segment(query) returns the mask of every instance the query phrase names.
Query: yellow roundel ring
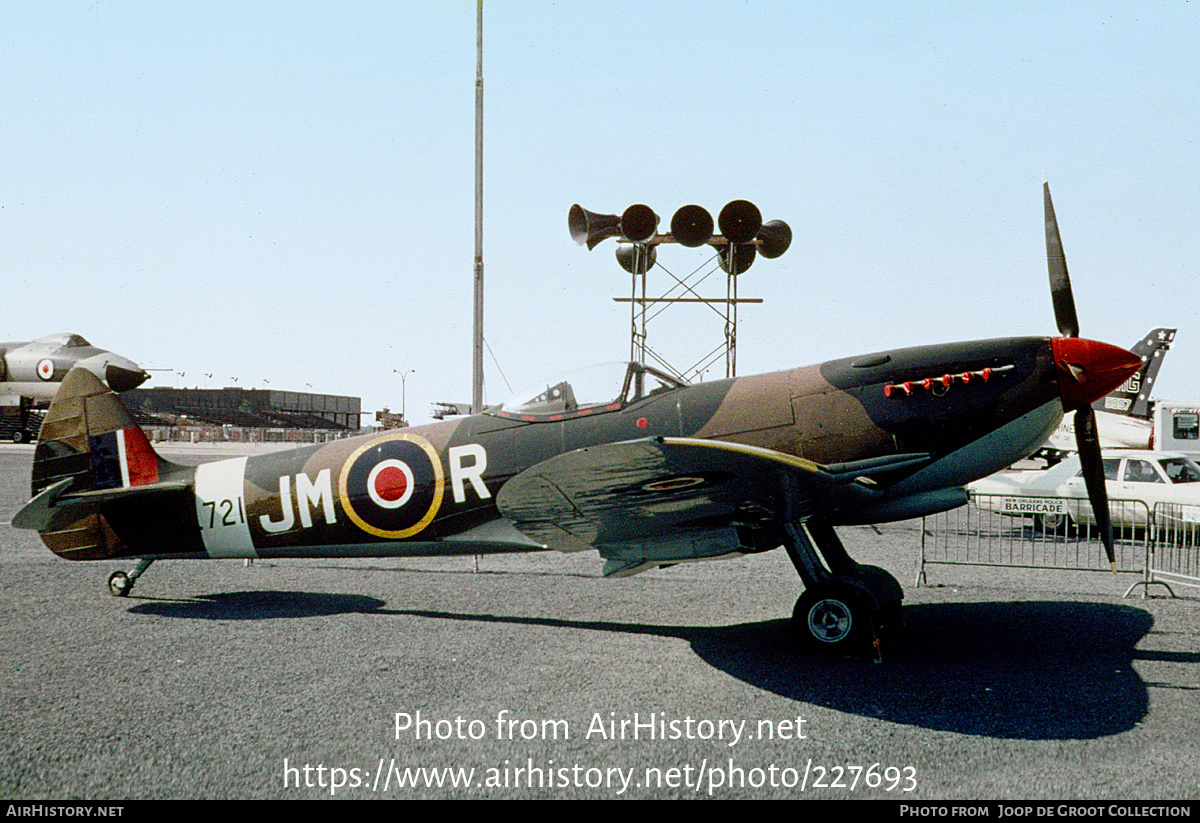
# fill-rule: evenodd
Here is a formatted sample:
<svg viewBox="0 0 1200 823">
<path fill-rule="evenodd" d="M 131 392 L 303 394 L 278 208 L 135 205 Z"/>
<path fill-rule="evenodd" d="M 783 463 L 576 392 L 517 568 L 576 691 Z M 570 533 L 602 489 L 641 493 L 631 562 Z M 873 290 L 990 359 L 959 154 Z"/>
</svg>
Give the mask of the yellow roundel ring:
<svg viewBox="0 0 1200 823">
<path fill-rule="evenodd" d="M 385 539 L 403 539 L 419 533 L 436 517 L 444 495 L 444 475 L 439 454 L 429 441 L 417 435 L 406 433 L 395 433 L 374 438 L 355 450 L 343 464 L 338 481 L 338 492 L 343 509 L 351 520 L 365 532 Z"/>
</svg>

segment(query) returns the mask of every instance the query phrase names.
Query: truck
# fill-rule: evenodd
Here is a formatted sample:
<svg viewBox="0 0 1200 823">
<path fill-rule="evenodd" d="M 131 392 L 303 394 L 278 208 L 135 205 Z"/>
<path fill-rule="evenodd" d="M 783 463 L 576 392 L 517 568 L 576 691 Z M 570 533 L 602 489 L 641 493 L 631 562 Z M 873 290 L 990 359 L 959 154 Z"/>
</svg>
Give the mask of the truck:
<svg viewBox="0 0 1200 823">
<path fill-rule="evenodd" d="M 1157 401 L 1154 405 L 1152 421 L 1151 448 L 1158 450 L 1184 452 L 1195 454 L 1200 453 L 1200 401 L 1183 402 L 1169 401 Z"/>
</svg>

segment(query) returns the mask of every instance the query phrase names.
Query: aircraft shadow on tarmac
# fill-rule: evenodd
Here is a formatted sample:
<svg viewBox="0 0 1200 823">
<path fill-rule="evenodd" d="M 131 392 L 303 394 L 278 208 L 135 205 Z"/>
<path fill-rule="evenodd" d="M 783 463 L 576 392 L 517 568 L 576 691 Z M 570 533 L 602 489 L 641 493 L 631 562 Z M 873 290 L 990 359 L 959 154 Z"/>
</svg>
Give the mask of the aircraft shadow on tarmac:
<svg viewBox="0 0 1200 823">
<path fill-rule="evenodd" d="M 145 599 L 128 610 L 132 614 L 136 614 L 195 619 L 224 620 L 261 620 L 315 617 L 355 613 L 383 613 L 384 601 L 369 596 L 310 592 L 280 591 L 245 591 L 203 595 L 184 600 Z"/>
<path fill-rule="evenodd" d="M 1124 732 L 1134 727 L 1148 712 L 1148 691 L 1131 664 L 1138 659 L 1163 659 L 1163 653 L 1140 654 L 1135 647 L 1153 625 L 1151 614 L 1125 605 L 1073 602 L 1015 602 L 916 604 L 905 608 L 905 636 L 884 649 L 884 664 L 804 653 L 796 646 L 786 619 L 717 627 L 696 627 L 387 609 L 384 602 L 367 596 L 267 591 L 218 594 L 187 601 L 149 602 L 134 607 L 130 612 L 196 619 L 255 620 L 349 613 L 414 616 L 434 619 L 533 625 L 673 637 L 686 640 L 703 661 L 750 685 L 794 700 L 872 718 L 943 731 L 1011 739 L 1090 739 Z M 1200 654 L 1165 654 L 1181 662 L 1200 663 Z"/>
</svg>

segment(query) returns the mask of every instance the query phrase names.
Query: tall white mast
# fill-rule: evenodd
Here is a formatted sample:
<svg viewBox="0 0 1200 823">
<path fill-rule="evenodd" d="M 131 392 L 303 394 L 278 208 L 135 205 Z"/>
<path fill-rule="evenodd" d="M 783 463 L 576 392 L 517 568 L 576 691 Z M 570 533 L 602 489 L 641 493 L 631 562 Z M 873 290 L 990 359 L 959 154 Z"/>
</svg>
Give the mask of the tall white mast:
<svg viewBox="0 0 1200 823">
<path fill-rule="evenodd" d="M 482 52 L 483 0 L 477 0 L 477 52 L 475 161 L 475 232 L 473 375 L 472 412 L 479 413 L 483 408 L 483 236 L 482 224 L 483 190 L 482 152 L 483 134 L 483 85 Z"/>
</svg>

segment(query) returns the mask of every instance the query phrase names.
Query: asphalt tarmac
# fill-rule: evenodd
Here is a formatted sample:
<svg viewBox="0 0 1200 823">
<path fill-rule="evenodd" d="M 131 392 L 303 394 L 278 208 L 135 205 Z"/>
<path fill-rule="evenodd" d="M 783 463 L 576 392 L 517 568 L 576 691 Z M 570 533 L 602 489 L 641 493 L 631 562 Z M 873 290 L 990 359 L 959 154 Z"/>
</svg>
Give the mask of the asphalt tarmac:
<svg viewBox="0 0 1200 823">
<path fill-rule="evenodd" d="M 920 522 L 839 530 L 852 556 L 888 569 L 905 585 L 906 632 L 877 662 L 805 654 L 791 642 L 788 622 L 800 583 L 783 551 L 659 570 L 627 579 L 603 580 L 595 553 L 472 558 L 389 561 L 180 561 L 155 563 L 126 599 L 110 597 L 104 581 L 124 563 L 74 563 L 55 558 L 32 533 L 13 530 L 6 522 L 27 498 L 31 446 L 0 446 L 0 548 L 4 674 L 0 683 L 0 795 L 9 799 L 264 798 L 889 798 L 895 800 L 1179 800 L 1200 798 L 1200 589 L 1180 590 L 1180 598 L 1121 598 L 1131 578 L 1096 574 L 940 566 L 929 570 L 929 586 L 914 587 Z M 217 456 L 196 448 L 181 463 Z"/>
</svg>

